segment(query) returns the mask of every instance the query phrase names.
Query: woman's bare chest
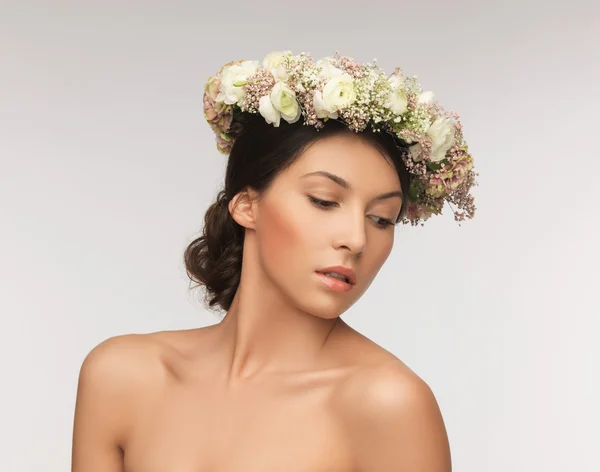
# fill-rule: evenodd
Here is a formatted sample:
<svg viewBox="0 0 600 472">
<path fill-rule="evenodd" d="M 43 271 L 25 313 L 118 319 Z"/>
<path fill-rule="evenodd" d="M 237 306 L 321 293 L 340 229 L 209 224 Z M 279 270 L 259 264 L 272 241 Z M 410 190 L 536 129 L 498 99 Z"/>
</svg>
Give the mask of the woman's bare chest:
<svg viewBox="0 0 600 472">
<path fill-rule="evenodd" d="M 350 455 L 343 427 L 331 401 L 331 389 L 319 384 L 299 389 L 264 387 L 249 388 L 232 395 L 219 395 L 219 391 L 208 388 L 168 388 L 156 395 L 146 408 L 141 409 L 126 448 L 124 461 L 127 472 L 352 472 Z"/>
</svg>

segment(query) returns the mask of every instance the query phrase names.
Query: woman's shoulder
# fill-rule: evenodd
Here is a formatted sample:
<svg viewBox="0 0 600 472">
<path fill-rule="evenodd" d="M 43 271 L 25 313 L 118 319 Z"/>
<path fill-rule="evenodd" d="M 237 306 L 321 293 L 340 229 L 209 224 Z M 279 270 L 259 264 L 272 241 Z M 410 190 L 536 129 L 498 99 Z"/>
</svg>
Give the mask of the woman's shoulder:
<svg viewBox="0 0 600 472">
<path fill-rule="evenodd" d="M 118 447 L 124 448 L 140 416 L 152 410 L 153 406 L 160 397 L 163 384 L 171 381 L 179 369 L 181 355 L 176 349 L 182 343 L 173 340 L 186 335 L 173 332 L 157 332 L 142 334 L 126 334 L 110 337 L 95 345 L 86 355 L 81 365 L 78 379 L 75 412 L 74 442 L 78 450 L 84 449 L 85 453 L 77 453 L 90 457 L 89 449 L 103 447 L 114 451 Z M 105 452 L 97 450 L 97 457 L 106 457 Z"/>
<path fill-rule="evenodd" d="M 394 354 L 360 333 L 352 329 L 347 338 L 346 347 L 352 367 L 340 383 L 338 391 L 338 399 L 341 406 L 346 406 L 349 411 L 357 412 L 357 404 L 365 408 L 372 406 L 384 406 L 388 400 L 393 403 L 405 401 L 416 396 L 431 395 L 431 390 L 425 380 Z"/>
<path fill-rule="evenodd" d="M 204 328 L 197 329 L 161 331 L 140 334 L 134 333 L 118 335 L 107 338 L 92 348 L 83 361 L 81 371 L 104 377 L 113 382 L 149 381 L 153 383 L 160 377 L 176 374 L 178 364 L 183 360 L 196 343 Z"/>
<path fill-rule="evenodd" d="M 368 361 L 364 361 L 346 377 L 337 392 L 336 404 L 345 428 L 351 449 L 353 450 L 361 469 L 381 468 L 384 464 L 405 465 L 410 468 L 410 464 L 418 463 L 427 464 L 426 469 L 449 470 L 447 466 L 443 469 L 439 464 L 449 464 L 449 449 L 446 430 L 437 399 L 428 384 L 401 360 L 381 348 L 373 350 L 378 354 L 372 355 Z M 400 442 L 392 438 L 404 438 Z"/>
<path fill-rule="evenodd" d="M 342 354 L 353 367 L 352 371 L 352 375 L 347 379 L 351 380 L 356 378 L 360 384 L 363 376 L 390 378 L 402 381 L 422 381 L 418 375 L 393 353 L 375 342 L 368 337 L 341 321 L 341 328 L 338 333 L 342 339 L 337 345 L 342 347 Z"/>
<path fill-rule="evenodd" d="M 105 391 L 125 402 L 128 396 L 156 381 L 157 377 L 161 375 L 161 366 L 160 360 L 163 356 L 161 347 L 152 334 L 122 334 L 105 339 L 91 349 L 82 362 L 79 374 L 79 385 L 97 391 Z"/>
</svg>

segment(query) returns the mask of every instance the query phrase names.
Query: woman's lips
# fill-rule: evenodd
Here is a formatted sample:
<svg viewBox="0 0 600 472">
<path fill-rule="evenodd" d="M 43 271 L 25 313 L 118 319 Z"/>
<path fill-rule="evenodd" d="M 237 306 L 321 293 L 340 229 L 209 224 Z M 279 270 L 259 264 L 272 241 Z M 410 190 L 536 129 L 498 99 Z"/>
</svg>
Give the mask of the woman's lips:
<svg viewBox="0 0 600 472">
<path fill-rule="evenodd" d="M 338 279 L 334 277 L 328 276 L 320 272 L 316 272 L 317 277 L 319 278 L 321 282 L 327 286 L 331 290 L 339 292 L 347 292 L 353 288 L 353 284 L 348 283 Z"/>
</svg>

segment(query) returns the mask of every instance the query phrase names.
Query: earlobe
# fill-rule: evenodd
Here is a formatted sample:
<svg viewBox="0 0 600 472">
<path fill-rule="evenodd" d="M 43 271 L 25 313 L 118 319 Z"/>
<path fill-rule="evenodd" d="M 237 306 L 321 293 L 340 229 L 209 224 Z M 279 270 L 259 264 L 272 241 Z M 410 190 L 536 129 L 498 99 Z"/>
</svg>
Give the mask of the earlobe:
<svg viewBox="0 0 600 472">
<path fill-rule="evenodd" d="M 228 208 L 233 219 L 240 225 L 245 228 L 254 229 L 255 225 L 255 216 L 256 206 L 253 199 L 247 191 L 242 191 L 237 194 L 234 197 L 230 202 Z"/>
</svg>

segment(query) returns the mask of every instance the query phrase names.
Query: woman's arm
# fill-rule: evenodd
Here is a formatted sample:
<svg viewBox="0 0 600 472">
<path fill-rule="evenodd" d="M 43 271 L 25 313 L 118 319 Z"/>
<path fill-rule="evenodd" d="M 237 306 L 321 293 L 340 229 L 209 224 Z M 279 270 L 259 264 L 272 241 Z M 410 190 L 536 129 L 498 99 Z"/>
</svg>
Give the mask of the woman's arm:
<svg viewBox="0 0 600 472">
<path fill-rule="evenodd" d="M 408 375 L 402 370 L 390 366 L 355 377 L 344 393 L 344 401 L 354 454 L 356 470 L 363 472 L 452 472 L 449 443 L 443 419 L 437 402 L 432 391 L 426 383 L 415 375 Z"/>
<path fill-rule="evenodd" d="M 127 343 L 126 337 L 114 337 L 104 341 L 91 350 L 85 359 L 80 370 L 74 417 L 71 472 L 124 472 L 123 457 L 121 446 L 128 416 L 126 411 L 127 397 L 127 362 L 122 362 L 124 353 L 123 344 Z"/>
</svg>

